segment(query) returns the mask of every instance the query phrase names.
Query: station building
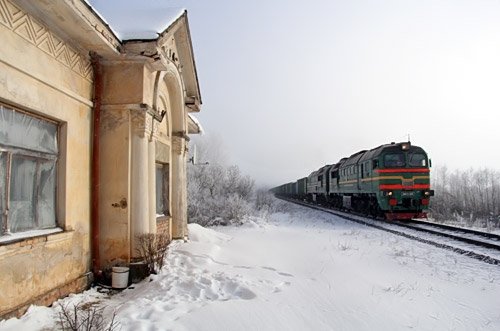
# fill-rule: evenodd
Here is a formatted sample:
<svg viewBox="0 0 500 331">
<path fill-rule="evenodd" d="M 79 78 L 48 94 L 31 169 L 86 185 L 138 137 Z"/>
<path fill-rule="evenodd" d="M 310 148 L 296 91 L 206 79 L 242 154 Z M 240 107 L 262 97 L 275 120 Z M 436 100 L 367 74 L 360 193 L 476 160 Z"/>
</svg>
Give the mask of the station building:
<svg viewBox="0 0 500 331">
<path fill-rule="evenodd" d="M 24 0 L 0 0 L 0 168 L 0 319 L 22 314 L 30 304 L 48 304 L 61 297 L 87 288 L 93 279 L 93 274 L 118 263 L 127 263 L 136 256 L 136 237 L 144 233 L 168 233 L 172 239 L 187 237 L 186 165 L 189 134 L 199 133 L 199 124 L 192 115 L 200 110 L 201 100 L 186 11 L 182 11 L 171 17 L 165 17 L 165 29 L 152 36 L 136 39 L 121 36 L 85 0 L 38 1 Z"/>
</svg>

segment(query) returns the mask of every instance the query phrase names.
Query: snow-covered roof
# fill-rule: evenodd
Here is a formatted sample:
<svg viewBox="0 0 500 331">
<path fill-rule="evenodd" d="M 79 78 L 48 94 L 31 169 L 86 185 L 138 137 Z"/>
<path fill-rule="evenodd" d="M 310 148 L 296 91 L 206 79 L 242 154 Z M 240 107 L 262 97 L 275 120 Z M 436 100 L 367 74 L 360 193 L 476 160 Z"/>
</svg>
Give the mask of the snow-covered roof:
<svg viewBox="0 0 500 331">
<path fill-rule="evenodd" d="M 139 1 L 127 0 L 118 1 L 108 0 L 85 0 L 100 17 L 104 21 L 108 24 L 110 28 L 120 40 L 132 40 L 138 39 L 142 40 L 155 39 L 175 22 L 186 10 L 183 8 L 169 6 L 170 1 L 158 0 L 143 0 Z"/>
<path fill-rule="evenodd" d="M 188 114 L 188 117 L 190 121 L 188 122 L 189 128 L 189 134 L 203 134 L 204 132 L 204 130 L 199 121 L 196 117 L 191 114 Z"/>
</svg>

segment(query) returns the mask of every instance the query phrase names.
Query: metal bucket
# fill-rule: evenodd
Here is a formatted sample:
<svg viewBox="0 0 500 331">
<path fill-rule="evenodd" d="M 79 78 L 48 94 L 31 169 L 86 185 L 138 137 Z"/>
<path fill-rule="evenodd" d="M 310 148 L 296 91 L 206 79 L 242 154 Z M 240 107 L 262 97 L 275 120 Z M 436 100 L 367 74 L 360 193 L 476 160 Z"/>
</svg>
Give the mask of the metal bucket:
<svg viewBox="0 0 500 331">
<path fill-rule="evenodd" d="M 119 289 L 123 289 L 127 287 L 128 286 L 129 272 L 129 267 L 113 267 L 112 270 L 112 288 Z"/>
</svg>

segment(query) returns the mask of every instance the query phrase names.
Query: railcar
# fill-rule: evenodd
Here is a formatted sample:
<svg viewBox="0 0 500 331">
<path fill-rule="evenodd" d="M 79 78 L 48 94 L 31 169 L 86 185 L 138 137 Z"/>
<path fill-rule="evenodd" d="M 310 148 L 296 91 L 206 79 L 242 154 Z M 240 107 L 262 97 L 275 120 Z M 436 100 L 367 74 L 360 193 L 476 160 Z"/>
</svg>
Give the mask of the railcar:
<svg viewBox="0 0 500 331">
<path fill-rule="evenodd" d="M 325 202 L 328 195 L 329 179 L 328 172 L 331 166 L 332 165 L 325 165 L 316 171 L 312 172 L 307 178 L 306 185 L 306 195 L 308 200 L 314 202 Z"/>
<path fill-rule="evenodd" d="M 307 177 L 305 177 L 298 180 L 297 181 L 297 195 L 296 197 L 300 199 L 305 199 L 307 196 Z"/>
<path fill-rule="evenodd" d="M 383 217 L 389 220 L 403 220 L 426 217 L 425 211 L 428 207 L 430 198 L 435 193 L 430 187 L 430 161 L 425 151 L 420 147 L 414 146 L 409 142 L 384 144 L 370 150 L 364 150 L 347 157 L 332 165 L 326 165 L 311 173 L 308 177 L 300 179 L 294 183 L 295 190 L 287 190 L 286 196 L 309 200 L 313 202 L 330 205 L 335 208 Z M 279 188 L 275 193 L 281 195 Z M 305 194 L 301 189 L 305 186 Z"/>
</svg>

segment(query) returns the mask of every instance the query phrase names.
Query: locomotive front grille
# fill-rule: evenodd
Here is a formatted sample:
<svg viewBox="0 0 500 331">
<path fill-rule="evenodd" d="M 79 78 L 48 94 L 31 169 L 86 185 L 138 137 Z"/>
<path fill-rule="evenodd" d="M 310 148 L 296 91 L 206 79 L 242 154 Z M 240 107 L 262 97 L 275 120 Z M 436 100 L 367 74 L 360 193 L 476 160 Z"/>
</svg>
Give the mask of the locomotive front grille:
<svg viewBox="0 0 500 331">
<path fill-rule="evenodd" d="M 403 179 L 402 183 L 403 189 L 409 190 L 407 189 L 413 189 L 414 182 L 413 179 Z"/>
</svg>

